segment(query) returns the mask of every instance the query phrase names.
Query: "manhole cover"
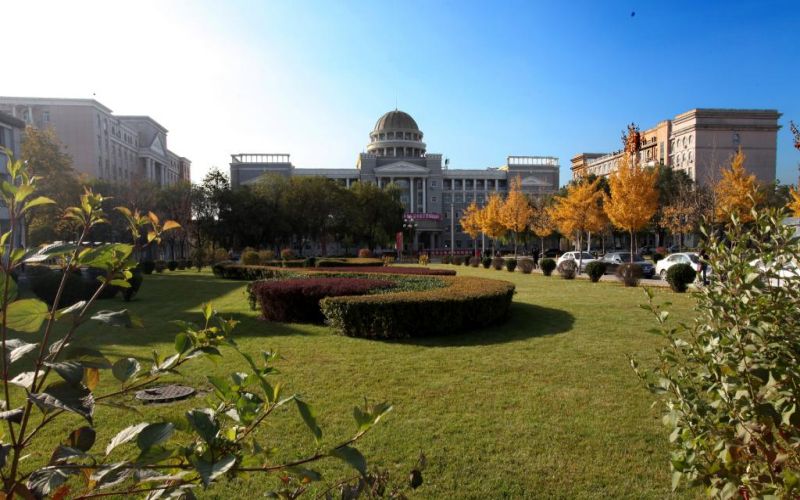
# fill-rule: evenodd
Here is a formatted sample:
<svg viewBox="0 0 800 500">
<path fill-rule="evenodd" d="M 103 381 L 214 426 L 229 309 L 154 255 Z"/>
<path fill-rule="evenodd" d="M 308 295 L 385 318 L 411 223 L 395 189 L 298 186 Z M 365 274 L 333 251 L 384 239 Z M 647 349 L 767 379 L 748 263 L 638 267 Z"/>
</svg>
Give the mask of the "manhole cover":
<svg viewBox="0 0 800 500">
<path fill-rule="evenodd" d="M 142 390 L 136 393 L 135 397 L 145 403 L 165 403 L 185 399 L 189 397 L 195 393 L 195 389 L 187 386 L 177 385 L 171 385 L 158 386 Z"/>
</svg>

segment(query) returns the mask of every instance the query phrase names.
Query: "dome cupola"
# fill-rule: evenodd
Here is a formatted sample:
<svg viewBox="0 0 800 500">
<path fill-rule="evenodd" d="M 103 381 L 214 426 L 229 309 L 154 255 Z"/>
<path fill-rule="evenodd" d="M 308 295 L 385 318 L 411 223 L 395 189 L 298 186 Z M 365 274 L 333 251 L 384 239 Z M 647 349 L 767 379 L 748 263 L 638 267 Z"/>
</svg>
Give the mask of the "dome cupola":
<svg viewBox="0 0 800 500">
<path fill-rule="evenodd" d="M 414 119 L 407 113 L 396 109 L 382 115 L 377 121 L 373 130 L 370 134 L 370 142 L 367 146 L 367 152 L 380 156 L 409 157 L 420 157 L 425 155 L 426 145 L 422 141 L 423 135 Z"/>
</svg>

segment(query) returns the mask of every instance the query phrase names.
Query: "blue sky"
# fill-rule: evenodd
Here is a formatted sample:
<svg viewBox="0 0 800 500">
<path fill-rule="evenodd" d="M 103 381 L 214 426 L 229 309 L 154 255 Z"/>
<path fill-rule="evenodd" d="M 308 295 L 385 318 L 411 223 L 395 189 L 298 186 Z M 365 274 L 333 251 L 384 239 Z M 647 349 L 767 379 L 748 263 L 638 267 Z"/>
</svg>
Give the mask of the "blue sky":
<svg viewBox="0 0 800 500">
<path fill-rule="evenodd" d="M 402 2 L 311 1 L 305 2 L 90 2 L 63 6 L 55 2 L 16 2 L 10 12 L 28 21 L 14 24 L 19 36 L 37 39 L 10 56 L 19 73 L 2 93 L 9 95 L 48 95 L 96 98 L 119 113 L 149 114 L 170 129 L 169 148 L 193 159 L 193 179 L 199 180 L 211 164 L 226 169 L 231 152 L 288 152 L 297 166 L 342 168 L 353 166 L 377 117 L 396 106 L 415 117 L 426 137 L 429 152 L 443 153 L 455 168 L 482 168 L 501 165 L 507 155 L 551 155 L 560 157 L 563 183 L 569 178 L 569 158 L 579 152 L 616 150 L 622 129 L 632 120 L 644 128 L 694 107 L 774 108 L 783 113 L 778 142 L 778 178 L 783 182 L 797 182 L 800 153 L 792 149 L 788 121 L 800 122 L 798 50 L 800 7 L 796 2 L 636 2 L 470 2 L 406 0 Z M 63 78 L 53 78 L 53 66 L 67 70 Z M 117 62 L 120 55 L 134 58 Z"/>
</svg>

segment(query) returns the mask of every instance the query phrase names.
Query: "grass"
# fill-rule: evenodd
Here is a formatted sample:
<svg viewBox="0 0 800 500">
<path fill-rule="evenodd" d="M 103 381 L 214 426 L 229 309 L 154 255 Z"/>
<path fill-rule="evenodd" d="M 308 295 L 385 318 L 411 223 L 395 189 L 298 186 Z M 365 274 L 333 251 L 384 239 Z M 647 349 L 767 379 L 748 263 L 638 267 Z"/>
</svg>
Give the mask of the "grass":
<svg viewBox="0 0 800 500">
<path fill-rule="evenodd" d="M 211 299 L 218 310 L 241 320 L 236 341 L 250 353 L 277 348 L 283 355 L 280 378 L 291 392 L 299 392 L 317 409 L 325 444 L 333 445 L 355 432 L 351 409 L 365 398 L 392 401 L 395 409 L 358 446 L 372 464 L 387 468 L 399 479 L 404 479 L 421 450 L 428 458 L 424 484 L 414 495 L 420 498 L 556 497 L 561 498 L 662 498 L 670 495 L 667 437 L 650 395 L 640 386 L 628 366 L 626 354 L 652 361 L 660 338 L 648 332 L 655 320 L 638 306 L 646 300 L 642 291 L 617 285 L 454 266 L 432 266 L 457 269 L 458 274 L 510 280 L 518 286 L 510 321 L 502 326 L 453 337 L 401 342 L 381 342 L 336 336 L 325 326 L 271 324 L 258 320 L 244 297 L 245 282 L 220 280 L 207 273 L 182 271 L 146 276 L 138 298 L 127 306 L 145 320 L 146 328 L 130 330 L 89 325 L 80 336 L 80 342 L 100 348 L 112 358 L 132 355 L 147 363 L 154 349 L 169 353 L 176 329 L 167 322 L 173 319 L 198 320 L 201 303 Z M 256 436 L 263 446 L 283 449 L 275 460 L 312 453 L 314 442 L 293 407 L 278 413 Z M 124 426 L 142 420 L 150 421 L 205 405 L 201 398 L 166 405 L 140 407 L 143 417 L 107 407 L 97 408 L 98 452 Z M 202 494 L 208 498 L 242 498 L 261 495 L 278 480 L 260 475 L 225 482 Z M 205 376 L 242 370 L 242 363 L 231 352 L 217 365 L 201 359 L 184 372 L 189 385 L 209 389 Z M 77 417 L 59 419 L 26 462 L 46 460 L 55 444 L 81 423 Z M 656 289 L 656 299 L 673 301 L 673 313 L 680 319 L 691 318 L 692 298 Z M 319 467 L 328 480 L 352 474 L 344 465 L 329 459 Z M 100 394 L 117 386 L 106 373 Z M 99 308 L 122 308 L 123 302 L 103 301 Z"/>
</svg>

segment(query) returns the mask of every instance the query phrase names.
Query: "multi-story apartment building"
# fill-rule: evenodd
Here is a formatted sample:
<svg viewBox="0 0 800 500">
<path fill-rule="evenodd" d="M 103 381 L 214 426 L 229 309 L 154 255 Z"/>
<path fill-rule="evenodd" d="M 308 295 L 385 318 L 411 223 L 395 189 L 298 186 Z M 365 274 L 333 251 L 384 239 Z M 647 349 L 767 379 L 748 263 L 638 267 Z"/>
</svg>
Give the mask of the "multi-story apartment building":
<svg viewBox="0 0 800 500">
<path fill-rule="evenodd" d="M 719 177 L 721 168 L 730 164 L 731 156 L 741 148 L 746 157 L 745 167 L 763 184 L 775 181 L 778 121 L 781 115 L 777 110 L 721 109 L 694 109 L 678 115 L 671 120 L 665 120 L 641 133 L 642 138 L 639 156 L 640 165 L 648 166 L 663 165 L 686 172 L 697 183 L 703 185 L 714 184 Z M 623 152 L 619 150 L 611 153 L 581 153 L 571 158 L 573 179 L 590 174 L 605 176 L 616 170 Z"/>
<path fill-rule="evenodd" d="M 120 182 L 130 182 L 135 179 L 145 179 L 160 185 L 168 185 L 181 180 L 189 180 L 190 170 L 190 161 L 173 153 L 167 149 L 167 129 L 148 116 L 134 116 L 114 115 L 111 109 L 93 99 L 36 98 L 19 97 L 0 97 L 0 110 L 22 120 L 28 125 L 40 128 L 51 127 L 65 147 L 65 152 L 71 156 L 75 170 L 91 177 Z"/>
<path fill-rule="evenodd" d="M 10 180 L 7 167 L 8 157 L 4 152 L 7 150 L 17 159 L 20 155 L 21 137 L 24 131 L 25 125 L 23 121 L 6 114 L 0 112 L 0 177 L 6 181 Z M 0 205 L 0 232 L 5 232 L 9 230 L 10 226 L 10 220 L 7 207 Z M 24 245 L 23 236 L 24 231 L 16 231 L 15 241 L 15 245 Z"/>
<path fill-rule="evenodd" d="M 299 176 L 322 176 L 334 179 L 347 187 L 356 182 L 368 182 L 383 186 L 392 183 L 401 190 L 400 199 L 406 209 L 406 216 L 414 219 L 417 225 L 413 246 L 430 250 L 461 249 L 465 252 L 472 246 L 472 239 L 461 230 L 458 220 L 466 207 L 473 201 L 482 206 L 491 193 L 506 194 L 513 178 L 520 177 L 523 191 L 531 195 L 540 195 L 555 192 L 559 185 L 559 164 L 557 158 L 544 156 L 508 156 L 505 164 L 499 167 L 483 169 L 450 169 L 448 161 L 439 154 L 428 153 L 422 132 L 413 118 L 405 112 L 393 110 L 380 117 L 371 133 L 366 151 L 359 154 L 356 167 L 351 169 L 298 168 L 293 165 L 288 154 L 234 154 L 230 165 L 231 183 L 234 188 L 254 182 L 265 173 Z"/>
</svg>

